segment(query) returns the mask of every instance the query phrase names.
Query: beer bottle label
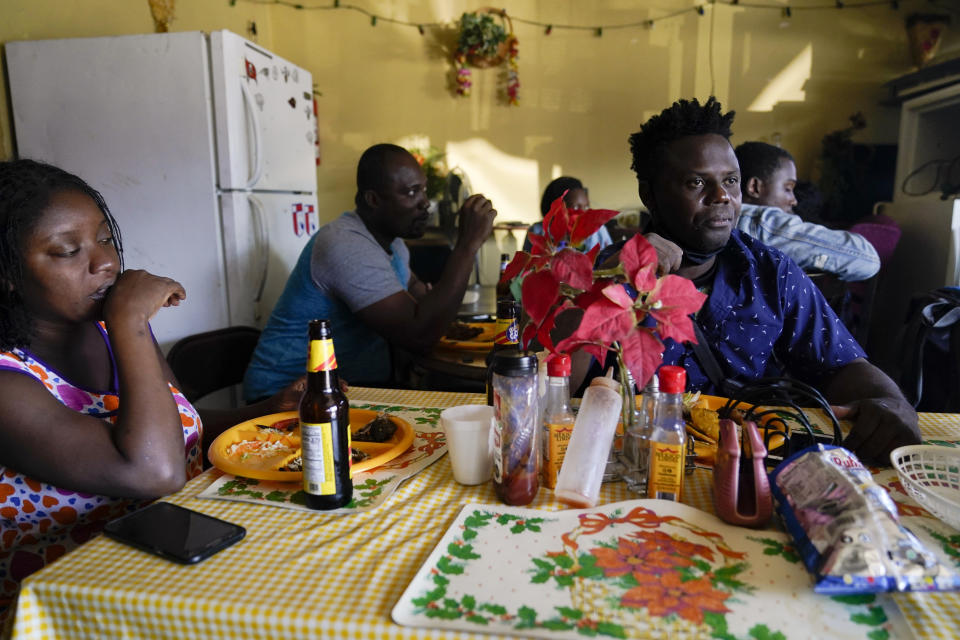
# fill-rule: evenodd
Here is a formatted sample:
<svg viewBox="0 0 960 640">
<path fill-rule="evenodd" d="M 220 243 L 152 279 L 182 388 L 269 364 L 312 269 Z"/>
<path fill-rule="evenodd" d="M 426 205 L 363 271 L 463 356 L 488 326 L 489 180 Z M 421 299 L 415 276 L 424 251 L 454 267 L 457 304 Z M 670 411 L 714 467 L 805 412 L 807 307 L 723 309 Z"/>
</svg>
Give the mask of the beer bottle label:
<svg viewBox="0 0 960 640">
<path fill-rule="evenodd" d="M 680 500 L 685 462 L 683 445 L 651 441 L 650 446 L 648 493 L 648 497 L 676 501 Z"/>
<path fill-rule="evenodd" d="M 544 459 L 544 485 L 549 488 L 555 488 L 557 477 L 565 455 L 573 429 L 573 423 L 559 424 L 547 423 L 545 427 L 546 433 L 546 445 Z"/>
<path fill-rule="evenodd" d="M 333 445 L 333 425 L 329 423 L 301 423 L 301 448 L 303 487 L 305 492 L 316 495 L 332 495 L 336 493 L 336 475 Z"/>
<path fill-rule="evenodd" d="M 519 332 L 516 318 L 498 318 L 496 321 L 496 333 L 494 339 L 495 344 L 517 344 L 519 341 Z"/>
<path fill-rule="evenodd" d="M 333 339 L 329 339 L 310 340 L 309 355 L 307 365 L 307 372 L 330 371 L 337 369 L 337 364 L 334 350 Z"/>
</svg>

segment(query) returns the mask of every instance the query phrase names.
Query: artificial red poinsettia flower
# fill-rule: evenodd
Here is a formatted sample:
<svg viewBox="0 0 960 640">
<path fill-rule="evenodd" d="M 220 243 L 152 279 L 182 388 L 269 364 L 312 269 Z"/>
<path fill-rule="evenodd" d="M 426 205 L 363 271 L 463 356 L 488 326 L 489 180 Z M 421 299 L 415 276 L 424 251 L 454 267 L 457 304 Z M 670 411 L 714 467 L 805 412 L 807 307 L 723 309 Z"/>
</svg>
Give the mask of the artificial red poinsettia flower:
<svg viewBox="0 0 960 640">
<path fill-rule="evenodd" d="M 694 334 L 690 315 L 699 309 L 706 297 L 689 280 L 673 275 L 657 278 L 657 251 L 639 233 L 625 243 L 619 254 L 619 262 L 613 267 L 594 270 L 593 265 L 600 246 L 583 253 L 574 249 L 618 213 L 610 210 L 568 210 L 562 196 L 554 201 L 543 222 L 544 234 L 530 234 L 531 250 L 517 252 L 501 277 L 507 281 L 521 280 L 520 294 L 527 321 L 521 335 L 521 342 L 526 348 L 535 337 L 551 353 L 585 351 L 602 362 L 610 350 L 617 352 L 621 367 L 629 369 L 638 385 L 644 386 L 659 365 L 664 346 L 661 339 L 671 338 L 680 341 L 694 341 Z M 559 316 L 568 312 L 581 314 L 578 325 L 569 335 L 554 345 L 551 335 Z"/>
</svg>

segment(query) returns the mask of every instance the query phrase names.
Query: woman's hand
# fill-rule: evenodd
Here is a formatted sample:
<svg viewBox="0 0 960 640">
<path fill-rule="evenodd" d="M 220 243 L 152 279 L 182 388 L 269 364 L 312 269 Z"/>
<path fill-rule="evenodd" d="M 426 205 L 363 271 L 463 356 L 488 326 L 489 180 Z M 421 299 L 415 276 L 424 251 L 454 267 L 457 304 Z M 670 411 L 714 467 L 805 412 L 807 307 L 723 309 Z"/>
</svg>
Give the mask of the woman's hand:
<svg viewBox="0 0 960 640">
<path fill-rule="evenodd" d="M 104 308 L 104 318 L 106 322 L 137 319 L 147 322 L 163 307 L 176 306 L 187 297 L 185 291 L 180 283 L 172 279 L 151 274 L 143 270 L 127 270 L 122 273 L 108 293 Z"/>
</svg>

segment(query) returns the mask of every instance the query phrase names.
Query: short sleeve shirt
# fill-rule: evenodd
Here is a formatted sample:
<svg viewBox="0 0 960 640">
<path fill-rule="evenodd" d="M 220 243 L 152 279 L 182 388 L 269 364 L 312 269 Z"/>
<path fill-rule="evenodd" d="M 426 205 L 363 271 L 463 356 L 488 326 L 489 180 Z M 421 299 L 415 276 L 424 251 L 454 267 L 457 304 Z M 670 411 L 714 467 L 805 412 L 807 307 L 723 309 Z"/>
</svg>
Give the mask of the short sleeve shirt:
<svg viewBox="0 0 960 640">
<path fill-rule="evenodd" d="M 717 269 L 709 297 L 696 317 L 712 351 L 726 376 L 744 382 L 765 377 L 789 375 L 812 385 L 820 384 L 825 373 L 866 356 L 863 350 L 830 307 L 818 289 L 797 264 L 777 250 L 735 230 L 727 245 L 717 257 Z M 690 346 L 667 339 L 665 343 L 664 364 L 679 364 L 687 370 L 688 389 L 717 393 Z"/>
<path fill-rule="evenodd" d="M 390 347 L 384 338 L 356 318 L 356 312 L 385 298 L 407 289 L 410 280 L 409 251 L 401 238 L 394 238 L 388 253 L 375 239 L 355 212 L 351 211 L 322 227 L 306 245 L 262 333 L 244 378 L 244 397 L 248 402 L 272 395 L 305 372 L 308 341 L 307 333 L 310 320 L 324 318 L 330 321 L 340 376 L 351 384 L 376 384 L 388 380 L 391 374 Z"/>
</svg>

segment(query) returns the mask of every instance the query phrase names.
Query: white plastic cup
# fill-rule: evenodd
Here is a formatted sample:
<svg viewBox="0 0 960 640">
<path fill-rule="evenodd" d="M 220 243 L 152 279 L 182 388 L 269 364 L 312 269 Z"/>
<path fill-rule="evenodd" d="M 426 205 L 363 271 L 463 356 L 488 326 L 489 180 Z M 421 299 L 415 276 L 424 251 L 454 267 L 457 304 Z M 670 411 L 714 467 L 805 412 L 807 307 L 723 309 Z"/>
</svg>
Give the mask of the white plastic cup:
<svg viewBox="0 0 960 640">
<path fill-rule="evenodd" d="M 475 485 L 484 483 L 491 478 L 492 458 L 491 438 L 494 422 L 494 408 L 486 405 L 464 405 L 446 409 L 440 415 L 442 427 L 445 433 L 454 479 L 459 483 L 465 485 Z"/>
</svg>

